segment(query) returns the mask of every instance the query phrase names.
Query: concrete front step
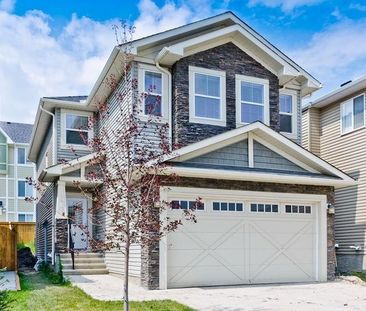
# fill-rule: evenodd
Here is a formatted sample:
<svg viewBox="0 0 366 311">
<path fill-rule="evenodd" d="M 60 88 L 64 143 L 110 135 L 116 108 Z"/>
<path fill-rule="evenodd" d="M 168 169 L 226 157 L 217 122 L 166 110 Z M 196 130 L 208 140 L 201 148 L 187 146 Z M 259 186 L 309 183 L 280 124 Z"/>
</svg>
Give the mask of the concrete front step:
<svg viewBox="0 0 366 311">
<path fill-rule="evenodd" d="M 100 253 L 75 253 L 74 256 L 76 258 L 104 258 L 104 254 Z M 60 254 L 60 258 L 63 259 L 67 259 L 71 258 L 71 254 L 69 253 L 63 253 L 65 254 Z"/>
<path fill-rule="evenodd" d="M 106 269 L 106 266 L 103 261 L 102 263 L 94 264 L 85 264 L 75 263 L 74 268 L 75 266 L 75 270 L 80 269 Z M 62 264 L 63 270 L 71 270 L 72 268 L 72 263 L 68 264 L 64 264 L 64 263 Z"/>
<path fill-rule="evenodd" d="M 76 265 L 76 263 L 81 264 L 95 264 L 104 263 L 104 258 L 75 258 L 74 261 Z M 66 259 L 61 259 L 63 265 L 68 264 L 72 264 L 72 259 L 70 258 Z"/>
<path fill-rule="evenodd" d="M 63 274 L 66 276 L 69 275 L 79 275 L 86 274 L 84 275 L 101 274 L 106 274 L 109 272 L 107 271 L 104 259 L 104 255 L 100 253 L 75 253 L 74 259 L 74 263 L 75 269 L 72 269 L 72 258 L 70 252 L 65 254 L 60 254 L 61 261 Z"/>
<path fill-rule="evenodd" d="M 107 269 L 74 269 L 76 270 L 68 269 L 63 269 L 63 271 L 62 271 L 65 276 L 70 275 L 90 275 L 103 274 L 107 274 L 109 273 Z"/>
</svg>

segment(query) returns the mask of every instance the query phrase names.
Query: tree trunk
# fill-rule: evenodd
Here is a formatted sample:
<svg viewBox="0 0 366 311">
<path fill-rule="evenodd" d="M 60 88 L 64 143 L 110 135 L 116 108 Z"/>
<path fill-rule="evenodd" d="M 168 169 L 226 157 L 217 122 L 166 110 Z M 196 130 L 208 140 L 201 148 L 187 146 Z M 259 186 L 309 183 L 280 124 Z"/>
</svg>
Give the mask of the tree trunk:
<svg viewBox="0 0 366 311">
<path fill-rule="evenodd" d="M 124 275 L 124 301 L 124 311 L 129 311 L 129 297 L 128 295 L 129 285 L 128 281 L 129 277 L 129 264 L 130 244 L 129 235 L 127 235 L 126 242 L 125 252 Z"/>
</svg>

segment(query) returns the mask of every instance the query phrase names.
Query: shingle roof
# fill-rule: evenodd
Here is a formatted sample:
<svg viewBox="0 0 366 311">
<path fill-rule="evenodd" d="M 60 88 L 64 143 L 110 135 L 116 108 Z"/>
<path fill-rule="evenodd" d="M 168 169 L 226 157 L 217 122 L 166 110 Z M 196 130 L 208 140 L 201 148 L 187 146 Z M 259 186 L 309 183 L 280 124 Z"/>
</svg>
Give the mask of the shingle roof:
<svg viewBox="0 0 366 311">
<path fill-rule="evenodd" d="M 88 96 L 83 95 L 81 96 L 66 96 L 50 97 L 45 97 L 43 98 L 50 99 L 60 100 L 64 101 L 77 102 L 85 101 L 86 100 Z"/>
<path fill-rule="evenodd" d="M 10 138 L 13 142 L 18 143 L 30 143 L 33 125 L 32 124 L 18 123 L 12 122 L 0 121 L 0 127 Z"/>
</svg>

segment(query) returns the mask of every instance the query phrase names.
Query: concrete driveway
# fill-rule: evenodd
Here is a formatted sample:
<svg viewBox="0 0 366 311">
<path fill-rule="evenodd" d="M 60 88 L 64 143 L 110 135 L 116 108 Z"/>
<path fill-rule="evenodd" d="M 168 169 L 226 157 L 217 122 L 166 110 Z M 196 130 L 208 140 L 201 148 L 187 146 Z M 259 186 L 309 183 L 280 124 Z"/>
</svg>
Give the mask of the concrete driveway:
<svg viewBox="0 0 366 311">
<path fill-rule="evenodd" d="M 356 278 L 348 277 L 332 282 L 324 283 L 281 285 L 247 286 L 213 287 L 148 291 L 132 284 L 130 286 L 130 299 L 135 301 L 165 299 L 171 299 L 180 302 L 198 310 L 248 311 L 287 310 L 295 311 L 312 310 L 316 311 L 357 310 L 366 310 L 366 286 Z M 73 284 L 79 287 L 94 298 L 102 300 L 118 300 L 122 298 L 122 279 L 111 275 L 86 275 L 84 276 L 74 276 L 70 277 Z"/>
</svg>

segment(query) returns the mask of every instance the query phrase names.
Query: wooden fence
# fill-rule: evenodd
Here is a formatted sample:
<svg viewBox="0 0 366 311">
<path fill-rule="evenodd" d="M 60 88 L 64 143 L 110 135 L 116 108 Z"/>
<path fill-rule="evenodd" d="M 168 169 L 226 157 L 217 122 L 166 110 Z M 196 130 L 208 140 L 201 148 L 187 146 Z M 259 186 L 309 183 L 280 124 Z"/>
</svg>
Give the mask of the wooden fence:
<svg viewBox="0 0 366 311">
<path fill-rule="evenodd" d="M 34 243 L 35 237 L 35 223 L 13 222 L 0 222 L 0 268 L 5 268 L 5 267 L 9 270 L 17 270 L 17 243 Z"/>
</svg>

